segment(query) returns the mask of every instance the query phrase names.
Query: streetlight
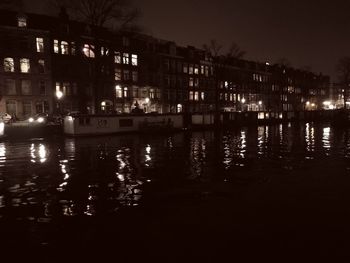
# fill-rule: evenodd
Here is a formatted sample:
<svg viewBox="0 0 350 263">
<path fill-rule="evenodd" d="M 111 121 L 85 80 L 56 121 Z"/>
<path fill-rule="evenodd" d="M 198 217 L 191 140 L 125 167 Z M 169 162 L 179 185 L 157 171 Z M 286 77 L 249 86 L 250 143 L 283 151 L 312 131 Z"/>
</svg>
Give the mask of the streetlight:
<svg viewBox="0 0 350 263">
<path fill-rule="evenodd" d="M 62 114 L 61 110 L 60 101 L 63 97 L 64 95 L 62 91 L 58 90 L 57 89 L 55 96 L 56 94 L 57 101 L 57 105 L 58 113 L 61 114 Z"/>
</svg>

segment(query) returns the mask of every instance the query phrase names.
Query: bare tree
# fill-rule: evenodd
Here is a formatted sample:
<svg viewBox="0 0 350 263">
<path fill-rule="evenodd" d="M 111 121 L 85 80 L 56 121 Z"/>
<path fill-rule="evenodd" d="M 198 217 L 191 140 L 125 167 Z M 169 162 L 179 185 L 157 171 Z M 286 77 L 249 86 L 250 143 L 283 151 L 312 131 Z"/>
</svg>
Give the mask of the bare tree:
<svg viewBox="0 0 350 263">
<path fill-rule="evenodd" d="M 91 41 L 87 44 L 94 54 L 94 59 L 86 59 L 86 62 L 92 70 L 91 77 L 93 92 L 95 113 L 100 110 L 101 87 L 106 81 L 103 73 L 106 66 L 106 61 L 101 54 L 101 47 L 103 46 L 97 32 L 102 28 L 108 28 L 112 30 L 116 33 L 123 31 L 133 32 L 140 31 L 135 22 L 140 15 L 139 11 L 132 6 L 131 0 L 53 0 L 56 7 L 60 8 L 66 11 L 73 19 L 86 24 L 90 26 L 90 33 Z M 86 109 L 85 105 L 81 105 L 82 111 Z"/>
<path fill-rule="evenodd" d="M 73 1 L 69 0 L 54 0 L 55 4 L 59 7 L 65 7 L 69 13 L 74 19 L 93 26 L 102 27 L 108 26 L 120 30 L 128 29 L 136 20 L 140 15 L 139 9 L 133 8 L 131 0 L 77 0 Z"/>
<path fill-rule="evenodd" d="M 241 49 L 238 45 L 237 43 L 233 42 L 230 47 L 227 54 L 226 53 L 227 58 L 229 58 L 242 59 L 246 54 L 246 52 L 242 50 Z"/>
<path fill-rule="evenodd" d="M 213 39 L 211 40 L 210 40 L 209 44 L 204 44 L 203 47 L 204 50 L 209 53 L 213 56 L 216 57 L 220 55 L 220 51 L 222 50 L 223 46 L 216 41 L 218 40 Z"/>
<path fill-rule="evenodd" d="M 348 100 L 350 92 L 349 93 L 350 85 L 350 57 L 344 57 L 340 59 L 339 59 L 338 63 L 336 67 L 340 83 L 341 84 L 343 88 L 344 102 L 344 108 L 346 108 L 346 103 Z"/>
</svg>

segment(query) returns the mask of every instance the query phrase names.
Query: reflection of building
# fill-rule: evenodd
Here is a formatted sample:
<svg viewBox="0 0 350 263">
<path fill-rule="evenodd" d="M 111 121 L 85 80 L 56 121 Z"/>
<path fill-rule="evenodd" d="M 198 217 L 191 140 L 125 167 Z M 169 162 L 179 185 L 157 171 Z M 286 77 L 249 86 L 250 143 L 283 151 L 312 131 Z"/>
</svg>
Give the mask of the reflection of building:
<svg viewBox="0 0 350 263">
<path fill-rule="evenodd" d="M 322 103 L 329 98 L 329 78 L 308 72 L 280 66 L 222 57 L 213 58 L 203 50 L 192 47 L 182 47 L 173 42 L 161 40 L 146 35 L 125 33 L 117 34 L 103 28 L 93 28 L 87 25 L 70 20 L 65 11 L 62 9 L 58 17 L 51 17 L 40 15 L 19 15 L 14 12 L 0 11 L 0 32 L 2 40 L 0 44 L 0 58 L 2 65 L 0 72 L 1 94 L 0 111 L 12 113 L 24 118 L 34 113 L 47 112 L 66 112 L 77 111 L 89 113 L 129 113 L 137 106 L 146 112 L 174 113 L 187 112 L 234 111 L 266 111 L 313 110 L 322 108 Z"/>
</svg>

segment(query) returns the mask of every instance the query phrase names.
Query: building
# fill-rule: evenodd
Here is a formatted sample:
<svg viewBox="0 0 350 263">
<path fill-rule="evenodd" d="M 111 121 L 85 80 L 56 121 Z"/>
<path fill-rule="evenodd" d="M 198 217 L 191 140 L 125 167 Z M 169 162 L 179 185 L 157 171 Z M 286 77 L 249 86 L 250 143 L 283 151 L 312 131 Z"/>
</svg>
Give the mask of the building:
<svg viewBox="0 0 350 263">
<path fill-rule="evenodd" d="M 278 65 L 273 65 L 221 56 L 215 57 L 203 50 L 191 46 L 183 47 L 173 42 L 159 39 L 150 36 L 128 32 L 115 33 L 105 28 L 97 28 L 70 20 L 65 11 L 61 10 L 57 17 L 29 14 L 20 14 L 8 11 L 0 11 L 0 33 L 3 40 L 0 44 L 0 60 L 2 64 L 0 71 L 1 98 L 0 103 L 0 112 L 6 112 L 24 119 L 31 115 L 44 112 L 55 113 L 81 112 L 86 113 L 114 113 L 121 114 L 133 112 L 136 108 L 147 113 L 155 112 L 162 113 L 199 113 L 225 111 L 293 111 L 322 109 L 325 102 L 329 101 L 330 96 L 329 85 L 329 77 Z"/>
</svg>

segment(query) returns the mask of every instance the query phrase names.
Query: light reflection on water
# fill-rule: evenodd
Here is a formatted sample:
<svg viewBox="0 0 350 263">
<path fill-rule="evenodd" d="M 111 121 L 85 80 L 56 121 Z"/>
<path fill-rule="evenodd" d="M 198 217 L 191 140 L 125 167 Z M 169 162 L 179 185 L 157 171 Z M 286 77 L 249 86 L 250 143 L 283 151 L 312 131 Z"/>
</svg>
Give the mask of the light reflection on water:
<svg viewBox="0 0 350 263">
<path fill-rule="evenodd" d="M 299 125 L 283 125 L 240 128 L 231 131 L 180 133 L 169 136 L 143 137 L 138 135 L 94 138 L 62 138 L 52 141 L 4 142 L 0 143 L 0 217 L 51 219 L 56 217 L 95 216 L 102 214 L 115 213 L 122 208 L 142 205 L 143 198 L 154 195 L 154 191 L 165 192 L 197 183 L 221 181 L 229 179 L 233 182 L 246 178 L 245 183 L 270 182 L 273 175 L 278 176 L 315 164 L 304 161 L 310 160 L 319 161 L 318 165 L 323 165 L 326 158 L 348 157 L 350 152 L 349 131 L 336 131 L 328 125 L 319 125 L 308 123 Z M 346 171 L 348 166 L 345 162 L 337 167 Z"/>
</svg>

